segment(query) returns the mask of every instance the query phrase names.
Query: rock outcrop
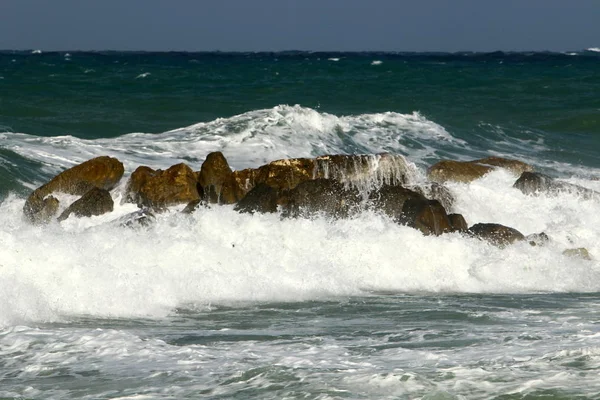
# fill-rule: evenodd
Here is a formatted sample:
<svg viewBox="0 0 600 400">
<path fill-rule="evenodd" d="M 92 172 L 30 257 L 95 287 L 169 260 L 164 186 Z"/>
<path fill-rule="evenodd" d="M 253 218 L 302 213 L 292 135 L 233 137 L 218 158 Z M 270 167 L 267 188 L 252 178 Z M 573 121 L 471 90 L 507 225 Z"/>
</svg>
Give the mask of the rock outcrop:
<svg viewBox="0 0 600 400">
<path fill-rule="evenodd" d="M 81 198 L 74 202 L 66 209 L 60 215 L 57 220 L 62 221 L 68 218 L 72 214 L 78 217 L 88 217 L 100 215 L 113 211 L 114 205 L 113 199 L 108 191 L 100 188 L 94 187 L 84 194 Z"/>
<path fill-rule="evenodd" d="M 58 211 L 58 201 L 55 197 L 51 196 L 54 193 L 63 193 L 82 196 L 91 189 L 95 187 L 106 190 L 110 190 L 115 187 L 123 175 L 124 171 L 123 163 L 113 157 L 103 156 L 89 160 L 62 172 L 50 181 L 34 191 L 26 201 L 23 209 L 25 217 L 32 223 L 44 223 L 50 221 Z"/>
<path fill-rule="evenodd" d="M 238 201 L 241 197 L 241 190 L 237 188 L 237 183 L 233 176 L 233 172 L 224 156 L 221 152 L 213 152 L 208 154 L 204 162 L 198 175 L 198 182 L 203 190 L 203 197 L 208 203 L 228 204 L 232 204 Z"/>
<path fill-rule="evenodd" d="M 188 165 L 181 163 L 170 167 L 166 170 L 154 170 L 146 166 L 138 167 L 132 174 L 128 184 L 126 197 L 127 201 L 136 203 L 141 207 L 151 208 L 157 210 L 164 207 L 180 204 L 185 204 L 200 199 L 196 176 Z"/>
<path fill-rule="evenodd" d="M 402 186 L 383 185 L 379 189 L 372 191 L 369 195 L 369 207 L 374 210 L 381 212 L 393 220 L 400 223 L 404 221 L 402 212 L 404 204 L 408 199 L 426 200 L 425 196 L 415 191 L 406 188 Z"/>
</svg>

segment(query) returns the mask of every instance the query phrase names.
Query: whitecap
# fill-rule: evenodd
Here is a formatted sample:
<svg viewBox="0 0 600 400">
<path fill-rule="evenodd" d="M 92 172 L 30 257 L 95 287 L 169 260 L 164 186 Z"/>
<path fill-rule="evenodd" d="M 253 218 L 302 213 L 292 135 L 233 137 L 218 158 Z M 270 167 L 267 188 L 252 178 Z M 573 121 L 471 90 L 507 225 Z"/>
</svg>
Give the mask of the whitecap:
<svg viewBox="0 0 600 400">
<path fill-rule="evenodd" d="M 341 59 L 339 58 L 328 58 L 329 61 L 331 61 L 337 62 Z"/>
<path fill-rule="evenodd" d="M 145 78 L 151 75 L 151 73 L 147 72 L 145 73 L 143 73 L 137 76 L 135 79 Z"/>
<path fill-rule="evenodd" d="M 34 50 L 30 53 L 33 54 L 41 54 L 42 52 L 41 50 L 37 49 L 38 50 Z"/>
<path fill-rule="evenodd" d="M 600 48 L 596 47 L 591 47 L 593 48 L 588 48 L 587 51 L 594 52 L 600 52 Z"/>
<path fill-rule="evenodd" d="M 371 65 L 381 65 L 383 62 L 379 60 L 375 60 L 371 62 Z"/>
</svg>

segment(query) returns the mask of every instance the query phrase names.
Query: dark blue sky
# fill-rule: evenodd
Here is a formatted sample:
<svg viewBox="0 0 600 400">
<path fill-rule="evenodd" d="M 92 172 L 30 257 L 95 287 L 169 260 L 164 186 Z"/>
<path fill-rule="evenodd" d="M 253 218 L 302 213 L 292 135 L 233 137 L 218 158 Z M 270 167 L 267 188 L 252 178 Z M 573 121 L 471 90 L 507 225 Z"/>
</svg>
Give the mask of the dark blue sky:
<svg viewBox="0 0 600 400">
<path fill-rule="evenodd" d="M 362 50 L 413 51 L 576 50 L 600 46 L 600 0 L 416 0 L 412 1 L 392 0 L 149 0 L 0 0 L 0 49 L 85 50 L 212 50 L 235 51 L 312 50 L 358 51 Z"/>
</svg>

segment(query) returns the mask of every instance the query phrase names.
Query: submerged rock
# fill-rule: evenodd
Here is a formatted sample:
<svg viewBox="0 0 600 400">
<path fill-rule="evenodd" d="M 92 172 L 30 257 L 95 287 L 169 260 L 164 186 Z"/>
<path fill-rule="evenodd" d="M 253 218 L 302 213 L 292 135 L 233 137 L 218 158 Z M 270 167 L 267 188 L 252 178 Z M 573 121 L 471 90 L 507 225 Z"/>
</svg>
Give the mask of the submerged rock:
<svg viewBox="0 0 600 400">
<path fill-rule="evenodd" d="M 503 168 L 511 172 L 516 175 L 520 175 L 524 172 L 530 172 L 534 170 L 533 166 L 518 160 L 509 159 L 498 157 L 490 157 L 479 159 L 471 161 L 471 163 L 486 165 Z"/>
<path fill-rule="evenodd" d="M 68 218 L 72 214 L 78 217 L 88 217 L 100 215 L 113 211 L 114 203 L 110 194 L 107 190 L 94 187 L 83 195 L 81 198 L 74 202 L 66 209 L 61 214 L 58 218 L 58 221 L 62 221 Z"/>
<path fill-rule="evenodd" d="M 31 223 L 44 223 L 49 221 L 58 211 L 58 200 L 54 197 L 49 195 L 55 193 L 63 193 L 82 196 L 91 189 L 95 187 L 106 190 L 112 190 L 120 180 L 124 173 L 124 168 L 122 163 L 113 157 L 103 156 L 89 160 L 62 172 L 50 181 L 34 191 L 26 201 L 23 210 L 26 217 Z"/>
<path fill-rule="evenodd" d="M 550 239 L 546 233 L 542 232 L 540 233 L 536 233 L 526 236 L 525 240 L 532 246 L 545 246 L 550 240 Z"/>
<path fill-rule="evenodd" d="M 146 166 L 138 167 L 132 174 L 129 181 L 126 196 L 127 201 L 136 203 L 141 207 L 153 208 L 157 210 L 163 207 L 180 204 L 186 204 L 192 201 L 200 199 L 200 195 L 198 190 L 196 176 L 188 165 L 181 163 L 171 167 L 166 170 L 154 170 Z"/>
<path fill-rule="evenodd" d="M 582 247 L 583 248 L 576 248 L 568 249 L 564 250 L 562 254 L 566 256 L 576 258 L 580 258 L 584 260 L 592 260 L 592 258 L 589 253 L 587 249 Z"/>
<path fill-rule="evenodd" d="M 499 224 L 493 223 L 478 223 L 469 228 L 468 233 L 480 239 L 488 242 L 499 247 L 503 247 L 525 239 L 524 235 L 516 229 Z"/>
<path fill-rule="evenodd" d="M 592 198 L 600 194 L 590 189 L 565 182 L 558 181 L 548 175 L 532 172 L 524 172 L 512 186 L 527 195 L 537 195 L 541 193 L 557 194 L 561 192 L 567 192 L 583 196 L 585 198 Z"/>
<path fill-rule="evenodd" d="M 115 223 L 122 227 L 133 228 L 144 228 L 148 227 L 154 223 L 156 219 L 155 215 L 148 209 L 142 209 L 126 215 L 118 219 Z"/>
</svg>

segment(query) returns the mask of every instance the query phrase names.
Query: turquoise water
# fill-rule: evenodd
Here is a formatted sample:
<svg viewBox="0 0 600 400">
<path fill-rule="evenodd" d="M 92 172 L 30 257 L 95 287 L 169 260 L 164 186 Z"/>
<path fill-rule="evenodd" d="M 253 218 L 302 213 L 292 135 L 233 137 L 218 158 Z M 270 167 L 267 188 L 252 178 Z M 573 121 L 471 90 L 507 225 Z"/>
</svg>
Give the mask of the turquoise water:
<svg viewBox="0 0 600 400">
<path fill-rule="evenodd" d="M 531 399 L 596 399 L 600 397 L 600 201 L 572 194 L 526 196 L 511 187 L 517 177 L 499 170 L 469 184 L 447 184 L 456 201 L 454 208 L 470 222 L 498 222 L 528 234 L 545 231 L 552 240 L 544 248 L 521 243 L 501 249 L 459 234 L 430 237 L 371 212 L 345 220 L 286 220 L 277 215 L 241 215 L 228 206 L 214 206 L 186 216 L 173 209 L 157 216 L 154 226 L 139 230 L 123 228 L 114 222 L 137 207 L 122 202 L 123 184 L 112 191 L 116 211 L 97 218 L 72 218 L 40 227 L 30 226 L 20 217 L 25 195 L 63 169 L 98 155 L 110 155 L 124 162 L 127 176 L 140 164 L 162 169 L 183 161 L 198 171 L 207 153 L 221 150 L 235 169 L 258 166 L 276 159 L 342 153 L 391 153 L 404 155 L 414 166 L 416 183 L 423 182 L 428 165 L 445 158 L 465 160 L 494 155 L 520 159 L 559 179 L 600 191 L 600 52 L 583 51 L 566 54 L 541 53 L 390 54 L 386 53 L 63 53 L 0 52 L 0 355 L 0 398 L 104 398 Z M 563 256 L 565 248 L 587 247 L 592 260 Z"/>
</svg>

